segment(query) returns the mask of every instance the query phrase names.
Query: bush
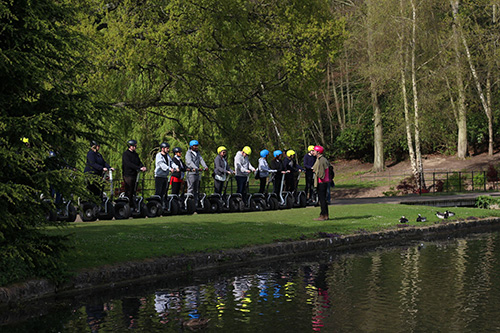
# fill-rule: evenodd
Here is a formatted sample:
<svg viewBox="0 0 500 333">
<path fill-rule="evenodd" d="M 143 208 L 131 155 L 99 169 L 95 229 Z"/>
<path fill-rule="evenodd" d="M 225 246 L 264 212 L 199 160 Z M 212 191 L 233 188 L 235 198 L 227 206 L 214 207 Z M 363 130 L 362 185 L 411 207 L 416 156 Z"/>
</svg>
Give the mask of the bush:
<svg viewBox="0 0 500 333">
<path fill-rule="evenodd" d="M 487 173 L 486 174 L 487 180 L 488 182 L 492 182 L 499 181 L 498 172 L 494 166 L 490 164 L 488 167 Z"/>
<path fill-rule="evenodd" d="M 479 208 L 487 209 L 494 205 L 500 205 L 500 198 L 494 198 L 490 196 L 480 196 L 476 198 L 476 202 L 475 205 Z"/>
<path fill-rule="evenodd" d="M 418 192 L 418 186 L 416 180 L 416 179 L 413 175 L 404 179 L 398 184 L 396 188 L 401 194 L 405 194 L 414 193 Z"/>
</svg>

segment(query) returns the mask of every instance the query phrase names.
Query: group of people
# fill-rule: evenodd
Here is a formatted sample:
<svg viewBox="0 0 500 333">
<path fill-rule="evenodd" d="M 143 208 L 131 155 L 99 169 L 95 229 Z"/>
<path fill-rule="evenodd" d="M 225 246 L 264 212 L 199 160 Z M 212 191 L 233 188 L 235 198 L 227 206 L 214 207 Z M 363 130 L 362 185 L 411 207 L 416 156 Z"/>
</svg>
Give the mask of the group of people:
<svg viewBox="0 0 500 333">
<path fill-rule="evenodd" d="M 329 219 L 328 204 L 329 185 L 333 178 L 330 162 L 324 157 L 324 148 L 318 145 L 308 147 L 308 151 L 303 160 L 303 167 L 298 164 L 295 157 L 295 151 L 289 150 L 284 153 L 280 150 L 273 151 L 271 162 L 267 161 L 270 151 L 266 149 L 261 150 L 257 169 L 250 162 L 249 157 L 253 150 L 247 145 L 237 152 L 234 158 L 234 171 L 229 165 L 227 148 L 223 146 L 218 147 L 216 157 L 214 161 L 214 193 L 222 194 L 224 185 L 230 175 L 234 175 L 237 186 L 237 190 L 245 199 L 247 192 L 247 184 L 253 172 L 260 183 L 259 192 L 265 194 L 269 176 L 273 184 L 273 192 L 280 195 L 283 190 L 291 192 L 295 191 L 297 186 L 299 173 L 305 171 L 306 179 L 306 195 L 308 200 L 312 200 L 315 187 L 321 209 L 320 216 L 314 220 L 325 220 Z M 180 194 L 181 185 L 186 181 L 188 193 L 192 194 L 197 202 L 200 186 L 201 172 L 207 171 L 208 167 L 199 150 L 199 141 L 191 140 L 185 156 L 185 163 L 182 159 L 182 150 L 179 146 L 173 149 L 173 156 L 169 156 L 170 146 L 167 142 L 161 143 L 159 152 L 155 155 L 155 194 L 163 198 L 167 195 L 169 185 L 173 194 Z M 128 140 L 128 149 L 122 154 L 122 171 L 125 189 L 125 194 L 130 200 L 131 209 L 135 209 L 134 199 L 136 188 L 136 181 L 138 173 L 147 171 L 136 151 L 137 145 L 137 140 Z M 102 177 L 107 170 L 115 170 L 104 159 L 99 152 L 100 146 L 97 142 L 92 141 L 90 150 L 87 154 L 86 172 Z M 102 188 L 94 181 L 89 181 L 88 186 L 89 191 L 97 196 L 102 196 Z"/>
</svg>

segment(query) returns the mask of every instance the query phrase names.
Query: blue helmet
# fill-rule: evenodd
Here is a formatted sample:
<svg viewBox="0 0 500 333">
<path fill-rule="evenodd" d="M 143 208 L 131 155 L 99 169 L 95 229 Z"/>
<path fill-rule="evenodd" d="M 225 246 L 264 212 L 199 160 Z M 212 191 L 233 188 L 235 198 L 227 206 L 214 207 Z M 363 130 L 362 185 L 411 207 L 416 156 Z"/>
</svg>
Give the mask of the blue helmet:
<svg viewBox="0 0 500 333">
<path fill-rule="evenodd" d="M 265 149 L 261 151 L 260 152 L 260 156 L 265 158 L 269 153 L 270 152 L 266 149 Z"/>
<path fill-rule="evenodd" d="M 273 156 L 276 157 L 280 155 L 282 155 L 282 151 L 280 150 L 276 150 L 273 152 Z"/>
<path fill-rule="evenodd" d="M 189 146 L 191 147 L 197 145 L 199 145 L 199 142 L 196 140 L 192 140 L 189 142 Z"/>
</svg>

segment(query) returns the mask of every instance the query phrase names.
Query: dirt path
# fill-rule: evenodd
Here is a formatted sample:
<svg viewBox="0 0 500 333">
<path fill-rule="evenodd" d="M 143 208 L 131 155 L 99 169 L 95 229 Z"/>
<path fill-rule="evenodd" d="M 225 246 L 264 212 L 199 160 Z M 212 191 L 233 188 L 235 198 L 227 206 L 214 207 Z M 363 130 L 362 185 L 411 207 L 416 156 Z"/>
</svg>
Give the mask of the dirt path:
<svg viewBox="0 0 500 333">
<path fill-rule="evenodd" d="M 377 173 L 371 172 L 372 167 L 372 163 L 366 163 L 356 160 L 337 160 L 334 165 L 336 177 L 341 185 L 344 182 L 352 182 L 353 178 L 362 185 L 363 181 L 378 180 L 384 179 L 398 181 L 410 175 L 411 171 L 410 162 L 406 161 L 396 163 L 387 160 L 385 170 Z M 464 160 L 460 160 L 454 156 L 438 155 L 426 155 L 423 160 L 424 172 L 428 173 L 432 172 L 487 171 L 489 166 L 500 167 L 500 153 L 489 156 L 485 153 L 469 157 Z M 353 198 L 382 197 L 384 192 L 388 191 L 395 185 L 383 185 L 381 186 L 364 188 L 363 186 L 347 188 L 337 188 L 332 191 L 333 198 Z"/>
</svg>

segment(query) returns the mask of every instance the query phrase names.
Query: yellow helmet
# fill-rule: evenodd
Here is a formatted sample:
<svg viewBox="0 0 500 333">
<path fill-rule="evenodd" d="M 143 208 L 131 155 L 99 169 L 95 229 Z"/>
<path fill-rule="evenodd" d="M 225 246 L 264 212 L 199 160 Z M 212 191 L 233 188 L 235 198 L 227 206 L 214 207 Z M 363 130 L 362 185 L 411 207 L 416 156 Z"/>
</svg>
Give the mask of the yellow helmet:
<svg viewBox="0 0 500 333">
<path fill-rule="evenodd" d="M 250 155 L 252 151 L 250 147 L 248 146 L 246 146 L 241 150 L 248 155 Z"/>
<path fill-rule="evenodd" d="M 223 146 L 219 146 L 221 147 L 218 147 L 217 152 L 219 154 L 223 151 L 227 151 L 227 148 Z"/>
<path fill-rule="evenodd" d="M 23 137 L 20 139 L 23 143 L 28 144 L 29 143 L 29 139 L 25 137 Z"/>
<path fill-rule="evenodd" d="M 314 149 L 314 145 L 309 145 L 307 150 L 309 151 L 313 151 Z"/>
<path fill-rule="evenodd" d="M 286 153 L 287 156 L 290 157 L 294 155 L 295 155 L 295 151 L 293 150 L 288 150 Z"/>
</svg>

